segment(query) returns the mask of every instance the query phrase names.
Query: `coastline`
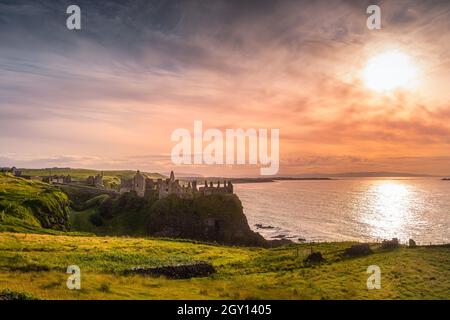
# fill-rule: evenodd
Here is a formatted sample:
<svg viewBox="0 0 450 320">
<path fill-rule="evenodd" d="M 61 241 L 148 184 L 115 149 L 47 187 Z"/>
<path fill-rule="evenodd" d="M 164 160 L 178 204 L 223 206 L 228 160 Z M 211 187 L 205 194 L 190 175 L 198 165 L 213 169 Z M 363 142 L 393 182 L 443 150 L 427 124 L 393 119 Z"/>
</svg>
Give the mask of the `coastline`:
<svg viewBox="0 0 450 320">
<path fill-rule="evenodd" d="M 328 178 L 305 178 L 285 177 L 277 177 L 275 178 L 233 178 L 228 180 L 232 181 L 234 184 L 253 183 L 265 183 L 281 181 L 306 181 L 327 180 L 334 180 L 336 179 Z"/>
</svg>

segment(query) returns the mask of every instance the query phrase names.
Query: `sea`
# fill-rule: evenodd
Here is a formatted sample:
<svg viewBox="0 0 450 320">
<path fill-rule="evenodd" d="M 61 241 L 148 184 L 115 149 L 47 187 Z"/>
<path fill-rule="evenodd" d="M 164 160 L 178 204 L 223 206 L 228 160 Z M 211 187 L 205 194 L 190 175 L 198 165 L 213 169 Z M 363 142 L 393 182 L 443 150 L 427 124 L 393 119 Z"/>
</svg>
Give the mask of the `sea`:
<svg viewBox="0 0 450 320">
<path fill-rule="evenodd" d="M 356 241 L 379 241 L 396 238 L 403 242 L 413 239 L 418 245 L 450 243 L 450 181 L 428 178 L 347 178 L 328 180 L 300 180 L 234 184 L 235 192 L 242 201 L 244 212 L 251 228 L 267 239 L 278 239 L 285 238 L 297 242 Z"/>
</svg>

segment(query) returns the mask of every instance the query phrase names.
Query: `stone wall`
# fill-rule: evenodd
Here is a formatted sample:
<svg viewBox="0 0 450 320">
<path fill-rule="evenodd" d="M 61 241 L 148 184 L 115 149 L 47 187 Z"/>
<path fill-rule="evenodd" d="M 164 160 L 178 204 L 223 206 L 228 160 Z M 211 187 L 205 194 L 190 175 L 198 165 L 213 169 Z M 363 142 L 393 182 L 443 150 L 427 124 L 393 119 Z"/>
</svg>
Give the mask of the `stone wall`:
<svg viewBox="0 0 450 320">
<path fill-rule="evenodd" d="M 121 178 L 120 192 L 121 194 L 126 192 L 135 191 L 138 195 L 142 197 L 146 194 L 151 193 L 157 194 L 159 199 L 165 198 L 172 194 L 184 199 L 188 199 L 193 198 L 198 195 L 206 196 L 216 194 L 233 194 L 233 186 L 231 182 L 224 181 L 222 186 L 220 180 L 215 187 L 211 181 L 209 185 L 206 180 L 204 187 L 197 188 L 197 181 L 190 182 L 186 185 L 181 184 L 179 180 L 175 178 L 173 171 L 172 171 L 169 179 L 158 179 L 155 181 L 147 177 L 139 171 L 137 171 L 135 176 L 130 179 Z"/>
</svg>

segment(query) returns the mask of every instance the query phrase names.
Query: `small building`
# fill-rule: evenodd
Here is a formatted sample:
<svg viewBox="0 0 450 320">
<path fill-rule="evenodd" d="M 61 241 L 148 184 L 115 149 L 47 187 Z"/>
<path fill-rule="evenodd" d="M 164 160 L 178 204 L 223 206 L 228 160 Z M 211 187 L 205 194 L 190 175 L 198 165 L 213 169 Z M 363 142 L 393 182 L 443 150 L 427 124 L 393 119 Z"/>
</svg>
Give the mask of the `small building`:
<svg viewBox="0 0 450 320">
<path fill-rule="evenodd" d="M 50 183 L 55 184 L 53 183 L 60 184 L 68 184 L 72 182 L 72 179 L 70 175 L 65 176 L 63 175 L 49 175 L 51 176 L 46 176 L 42 178 L 42 181 L 48 183 Z"/>
</svg>

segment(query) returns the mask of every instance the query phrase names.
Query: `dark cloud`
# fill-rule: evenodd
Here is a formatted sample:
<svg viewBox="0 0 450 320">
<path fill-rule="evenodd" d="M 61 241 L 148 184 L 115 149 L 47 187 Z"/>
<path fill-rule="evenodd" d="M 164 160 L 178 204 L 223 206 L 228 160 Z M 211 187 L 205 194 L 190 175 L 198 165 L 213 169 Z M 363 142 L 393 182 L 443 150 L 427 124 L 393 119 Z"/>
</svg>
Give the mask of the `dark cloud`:
<svg viewBox="0 0 450 320">
<path fill-rule="evenodd" d="M 336 0 L 328 1 L 218 0 L 166 1 L 126 0 L 104 1 L 78 0 L 82 13 L 82 31 L 68 31 L 65 25 L 67 6 L 74 3 L 68 0 L 2 0 L 0 7 L 0 147 L 17 152 L 19 147 L 10 147 L 12 141 L 29 145 L 46 142 L 46 150 L 68 155 L 71 148 L 89 148 L 90 154 L 100 154 L 92 162 L 108 164 L 104 143 L 108 138 L 117 143 L 117 151 L 133 148 L 128 154 L 134 154 L 158 140 L 154 136 L 199 117 L 209 120 L 218 128 L 254 126 L 279 127 L 287 144 L 304 143 L 331 146 L 353 144 L 373 149 L 371 143 L 385 143 L 391 151 L 404 142 L 424 149 L 426 144 L 448 144 L 449 128 L 445 102 L 431 104 L 396 97 L 396 101 L 368 105 L 364 102 L 370 94 L 354 79 L 343 80 L 340 76 L 354 73 L 362 59 L 367 58 L 367 45 L 387 40 L 411 49 L 426 48 L 421 60 L 431 64 L 428 74 L 448 80 L 441 70 L 450 67 L 449 45 L 450 5 L 449 1 L 364 1 Z M 366 29 L 366 7 L 376 3 L 382 7 L 383 30 L 374 33 Z M 350 155 L 341 163 L 362 162 L 360 155 Z M 327 165 L 319 157 L 311 165 Z M 136 164 L 145 160 L 126 158 Z M 142 136 L 151 133 L 148 143 Z M 419 105 L 426 105 L 426 113 Z M 157 149 L 156 154 L 167 152 Z"/>
</svg>

